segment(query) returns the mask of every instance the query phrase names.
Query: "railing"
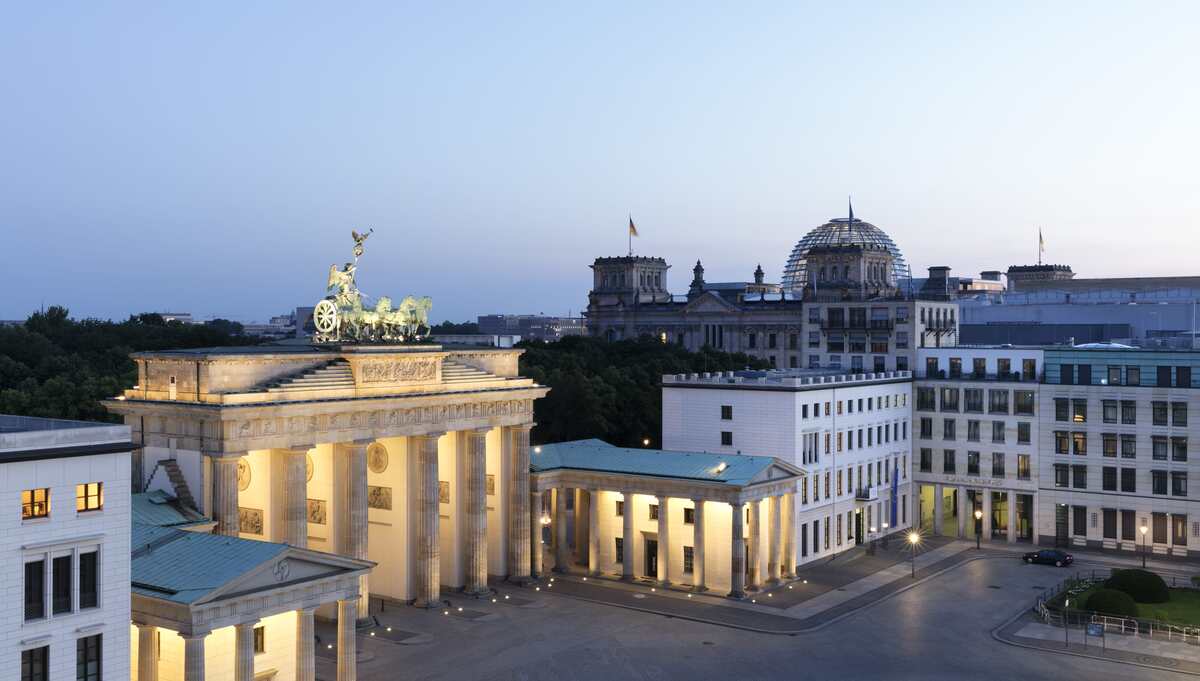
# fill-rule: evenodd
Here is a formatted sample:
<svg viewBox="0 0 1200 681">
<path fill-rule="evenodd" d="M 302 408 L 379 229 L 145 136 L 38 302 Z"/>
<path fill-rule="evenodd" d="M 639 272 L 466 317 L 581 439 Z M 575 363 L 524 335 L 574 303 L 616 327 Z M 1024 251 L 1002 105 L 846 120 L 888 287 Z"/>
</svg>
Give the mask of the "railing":
<svg viewBox="0 0 1200 681">
<path fill-rule="evenodd" d="M 865 501 L 870 501 L 878 499 L 878 490 L 877 486 L 872 486 L 868 487 L 861 487 L 856 490 L 855 495 L 856 500 Z"/>
<path fill-rule="evenodd" d="M 1109 615 L 1096 612 L 1069 608 L 1070 597 L 1080 595 L 1107 579 L 1112 573 L 1111 568 L 1086 572 L 1077 572 L 1075 577 L 1069 578 L 1039 595 L 1032 610 L 1045 624 L 1057 627 L 1085 627 L 1090 624 L 1100 624 L 1105 633 L 1145 636 L 1158 639 L 1200 645 L 1200 627 L 1183 625 L 1150 619 Z M 1171 588 L 1198 589 L 1191 581 L 1180 583 L 1176 577 L 1171 576 Z M 1063 601 L 1067 608 L 1052 604 L 1053 599 L 1065 594 Z"/>
</svg>

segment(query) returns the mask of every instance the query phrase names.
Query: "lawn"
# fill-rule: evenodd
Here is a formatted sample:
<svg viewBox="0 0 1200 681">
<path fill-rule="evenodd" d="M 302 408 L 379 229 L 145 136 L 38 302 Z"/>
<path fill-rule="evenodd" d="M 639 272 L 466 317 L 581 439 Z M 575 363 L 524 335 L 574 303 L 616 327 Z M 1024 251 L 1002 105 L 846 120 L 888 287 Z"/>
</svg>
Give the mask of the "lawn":
<svg viewBox="0 0 1200 681">
<path fill-rule="evenodd" d="M 1139 618 L 1151 619 L 1169 623 L 1192 626 L 1200 626 L 1200 590 L 1182 589 L 1169 589 L 1170 599 L 1167 603 L 1138 603 Z M 1104 585 L 1098 585 L 1071 598 L 1071 609 L 1087 610 L 1087 600 L 1091 593 Z M 1062 605 L 1061 597 L 1055 599 L 1057 605 Z"/>
</svg>

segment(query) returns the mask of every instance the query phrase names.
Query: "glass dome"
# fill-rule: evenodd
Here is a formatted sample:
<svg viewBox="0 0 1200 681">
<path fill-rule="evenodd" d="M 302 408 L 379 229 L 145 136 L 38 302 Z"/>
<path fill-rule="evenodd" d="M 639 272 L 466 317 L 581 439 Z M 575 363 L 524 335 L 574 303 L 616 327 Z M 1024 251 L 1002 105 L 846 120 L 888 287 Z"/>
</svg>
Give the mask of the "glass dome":
<svg viewBox="0 0 1200 681">
<path fill-rule="evenodd" d="M 826 246 L 854 246 L 885 247 L 891 254 L 893 261 L 893 282 L 898 282 L 907 275 L 907 265 L 900 250 L 886 233 L 877 227 L 858 218 L 836 218 L 812 230 L 801 239 L 794 248 L 788 260 L 783 274 L 782 285 L 785 290 L 800 291 L 805 288 L 807 281 L 807 255 L 812 248 Z"/>
</svg>

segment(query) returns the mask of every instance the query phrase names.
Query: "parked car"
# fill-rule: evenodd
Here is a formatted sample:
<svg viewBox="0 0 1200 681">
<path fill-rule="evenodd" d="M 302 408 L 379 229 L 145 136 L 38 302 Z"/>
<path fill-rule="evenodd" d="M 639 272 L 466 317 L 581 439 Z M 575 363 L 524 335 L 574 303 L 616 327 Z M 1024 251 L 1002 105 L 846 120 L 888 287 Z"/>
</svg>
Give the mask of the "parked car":
<svg viewBox="0 0 1200 681">
<path fill-rule="evenodd" d="M 1045 549 L 1034 552 L 1030 552 L 1023 555 L 1023 560 L 1027 563 L 1032 563 L 1053 565 L 1057 567 L 1062 567 L 1070 565 L 1073 561 L 1073 556 L 1061 550 L 1048 549 Z"/>
</svg>

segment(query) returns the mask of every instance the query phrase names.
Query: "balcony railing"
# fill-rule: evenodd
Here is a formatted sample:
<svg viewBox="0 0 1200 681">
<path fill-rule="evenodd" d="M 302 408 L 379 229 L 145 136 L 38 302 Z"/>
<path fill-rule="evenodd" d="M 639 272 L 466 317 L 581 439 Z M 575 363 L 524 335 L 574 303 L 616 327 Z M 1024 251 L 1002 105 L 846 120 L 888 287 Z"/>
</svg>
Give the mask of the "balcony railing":
<svg viewBox="0 0 1200 681">
<path fill-rule="evenodd" d="M 871 486 L 869 487 L 861 487 L 856 490 L 855 495 L 856 500 L 863 501 L 873 501 L 878 499 L 878 486 Z"/>
</svg>

